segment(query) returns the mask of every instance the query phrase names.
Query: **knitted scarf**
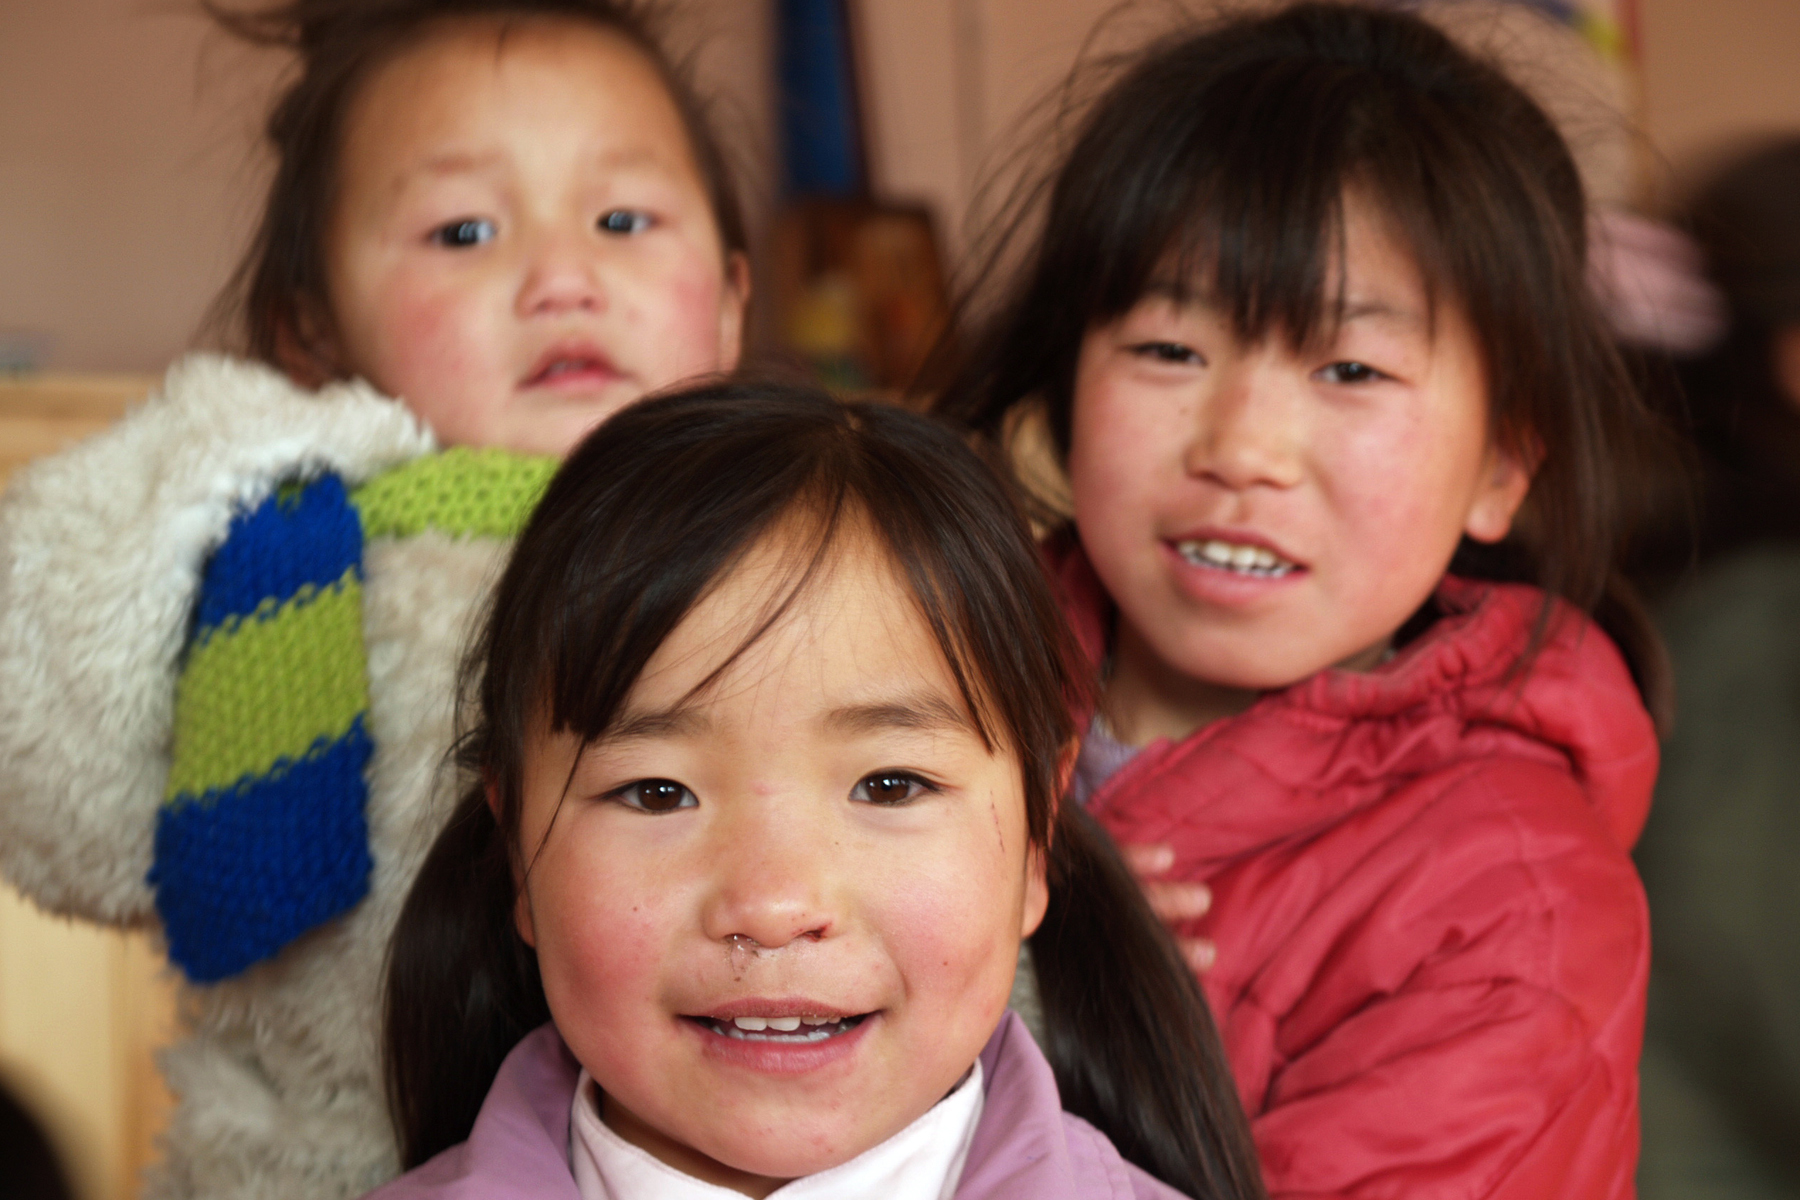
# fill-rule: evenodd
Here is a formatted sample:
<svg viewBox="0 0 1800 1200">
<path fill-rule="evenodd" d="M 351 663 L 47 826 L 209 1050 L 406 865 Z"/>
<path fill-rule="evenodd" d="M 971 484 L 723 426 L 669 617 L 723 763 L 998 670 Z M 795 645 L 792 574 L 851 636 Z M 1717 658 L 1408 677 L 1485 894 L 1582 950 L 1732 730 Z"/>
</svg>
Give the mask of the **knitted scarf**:
<svg viewBox="0 0 1800 1200">
<path fill-rule="evenodd" d="M 372 864 L 366 823 L 369 689 L 362 626 L 362 549 L 371 538 L 409 538 L 430 529 L 455 537 L 514 538 L 556 469 L 554 460 L 459 448 L 413 460 L 350 490 L 336 474 L 289 484 L 235 518 L 203 574 L 195 619 L 177 681 L 171 766 L 149 873 L 172 959 L 195 983 L 221 980 L 275 954 L 300 935 L 355 906 L 366 893 Z"/>
</svg>

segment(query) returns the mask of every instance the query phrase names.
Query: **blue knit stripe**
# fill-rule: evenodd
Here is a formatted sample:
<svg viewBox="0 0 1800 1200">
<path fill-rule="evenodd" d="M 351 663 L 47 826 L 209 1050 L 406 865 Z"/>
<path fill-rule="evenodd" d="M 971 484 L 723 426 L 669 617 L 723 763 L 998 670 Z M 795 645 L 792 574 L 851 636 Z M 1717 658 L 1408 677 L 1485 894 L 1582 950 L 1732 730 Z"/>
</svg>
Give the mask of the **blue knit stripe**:
<svg viewBox="0 0 1800 1200">
<path fill-rule="evenodd" d="M 280 489 L 255 508 L 239 514 L 205 570 L 200 591 L 195 638 L 200 639 L 231 617 L 248 618 L 266 601 L 284 602 L 307 584 L 323 591 L 353 568 L 360 574 L 363 543 L 361 522 L 340 477 L 327 474 L 295 489 Z"/>
<path fill-rule="evenodd" d="M 355 906 L 367 892 L 371 865 L 365 811 L 367 791 L 363 774 L 373 747 L 360 715 L 345 735 L 335 741 L 321 738 L 300 761 L 280 763 L 269 775 L 244 779 L 238 786 L 167 804 L 159 813 L 150 883 L 154 886 L 172 960 L 195 982 L 217 982 L 273 955 L 298 936 Z"/>
</svg>

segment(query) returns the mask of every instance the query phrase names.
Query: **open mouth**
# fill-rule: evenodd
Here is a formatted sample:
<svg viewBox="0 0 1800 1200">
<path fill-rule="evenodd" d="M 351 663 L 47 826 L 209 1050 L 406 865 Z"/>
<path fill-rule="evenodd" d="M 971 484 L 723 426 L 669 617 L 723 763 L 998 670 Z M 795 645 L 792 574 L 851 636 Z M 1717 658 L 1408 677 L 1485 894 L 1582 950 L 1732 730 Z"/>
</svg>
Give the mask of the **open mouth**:
<svg viewBox="0 0 1800 1200">
<path fill-rule="evenodd" d="M 802 1044 L 826 1041 L 850 1032 L 871 1014 L 862 1014 L 848 1017 L 810 1016 L 767 1017 L 747 1016 L 732 1018 L 694 1016 L 686 1018 L 722 1036 L 736 1040 L 790 1044 Z"/>
<path fill-rule="evenodd" d="M 1217 539 L 1179 541 L 1173 544 L 1176 551 L 1185 561 L 1194 566 L 1227 571 L 1241 575 L 1262 578 L 1281 578 L 1301 568 L 1299 564 L 1289 561 L 1265 547 L 1224 541 Z"/>
<path fill-rule="evenodd" d="M 616 373 L 610 363 L 602 359 L 576 356 L 553 358 L 523 382 L 526 387 L 550 385 L 564 379 L 589 379 L 602 376 L 610 376 Z"/>
</svg>

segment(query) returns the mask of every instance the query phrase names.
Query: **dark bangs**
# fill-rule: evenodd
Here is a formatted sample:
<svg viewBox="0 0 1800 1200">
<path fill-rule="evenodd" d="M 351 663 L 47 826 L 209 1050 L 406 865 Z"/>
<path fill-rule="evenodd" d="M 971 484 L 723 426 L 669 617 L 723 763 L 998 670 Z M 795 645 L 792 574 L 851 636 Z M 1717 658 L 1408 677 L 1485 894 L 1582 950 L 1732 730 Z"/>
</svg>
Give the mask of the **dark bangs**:
<svg viewBox="0 0 1800 1200">
<path fill-rule="evenodd" d="M 1584 207 L 1577 168 L 1550 121 L 1521 90 L 1423 21 L 1355 7 L 1308 5 L 1151 49 L 1092 112 L 1051 195 L 1043 252 L 1033 267 L 1038 287 L 1061 291 L 1068 317 L 1067 360 L 1046 380 L 1053 399 L 1066 401 L 1081 333 L 1122 315 L 1151 291 L 1203 296 L 1222 307 L 1239 335 L 1253 342 L 1273 336 L 1306 348 L 1331 335 L 1341 314 L 1345 198 L 1359 195 L 1416 261 L 1432 304 L 1447 295 L 1468 309 L 1492 372 L 1518 353 L 1495 327 L 1519 328 L 1522 318 L 1570 319 L 1566 283 L 1583 297 Z M 1508 125 L 1513 137 L 1485 136 L 1483 126 Z M 1060 444 L 1066 449 L 1067 422 L 1053 419 Z"/>
<path fill-rule="evenodd" d="M 1067 638 L 1025 524 L 998 479 L 952 432 L 922 417 L 883 405 L 845 405 L 811 389 L 723 382 L 631 406 L 607 422 L 565 463 L 524 533 L 496 593 L 493 613 L 470 671 L 482 679 L 469 763 L 499 791 L 502 822 L 514 823 L 533 716 L 591 742 L 611 729 L 645 664 L 699 601 L 767 536 L 792 536 L 798 548 L 791 571 L 769 590 L 750 634 L 699 687 L 705 688 L 799 601 L 848 535 L 873 534 L 890 556 L 939 645 L 989 749 L 1014 751 L 1022 763 L 1030 838 L 1044 846 L 1055 807 L 1058 762 L 1073 735 Z"/>
</svg>

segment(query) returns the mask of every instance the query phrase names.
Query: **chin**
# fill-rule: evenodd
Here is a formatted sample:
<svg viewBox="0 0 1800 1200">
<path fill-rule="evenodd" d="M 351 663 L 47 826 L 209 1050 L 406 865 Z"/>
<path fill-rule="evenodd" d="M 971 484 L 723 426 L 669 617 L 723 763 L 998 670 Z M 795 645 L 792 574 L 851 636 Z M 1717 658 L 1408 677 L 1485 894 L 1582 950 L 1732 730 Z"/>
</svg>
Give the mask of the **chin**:
<svg viewBox="0 0 1800 1200">
<path fill-rule="evenodd" d="M 1178 666 L 1182 673 L 1216 687 L 1249 691 L 1276 691 L 1298 683 L 1330 665 L 1333 660 L 1321 659 L 1315 663 L 1312 656 L 1297 656 L 1293 654 L 1271 654 L 1266 644 L 1242 647 L 1211 647 L 1184 655 Z"/>
<path fill-rule="evenodd" d="M 797 1127 L 793 1127 L 791 1136 L 778 1139 L 763 1137 L 747 1137 L 740 1143 L 734 1140 L 706 1153 L 717 1162 L 738 1171 L 770 1179 L 789 1180 L 811 1175 L 838 1166 L 879 1143 L 880 1138 L 864 1147 L 844 1148 L 845 1138 L 829 1133 L 822 1139 L 816 1136 L 809 1137 Z"/>
</svg>

